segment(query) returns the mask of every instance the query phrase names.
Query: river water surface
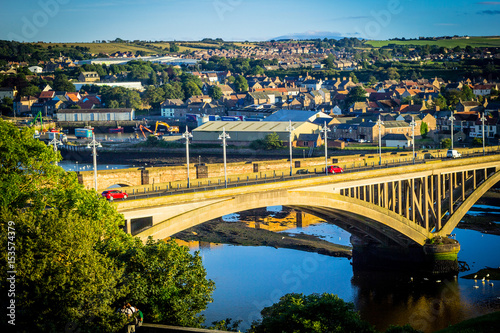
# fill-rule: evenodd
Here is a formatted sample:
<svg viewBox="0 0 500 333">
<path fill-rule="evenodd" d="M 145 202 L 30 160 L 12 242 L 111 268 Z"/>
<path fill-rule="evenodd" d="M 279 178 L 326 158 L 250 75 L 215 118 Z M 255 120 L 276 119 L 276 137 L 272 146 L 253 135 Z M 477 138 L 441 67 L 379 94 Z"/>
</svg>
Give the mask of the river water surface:
<svg viewBox="0 0 500 333">
<path fill-rule="evenodd" d="M 199 248 L 209 278 L 215 281 L 214 302 L 210 304 L 205 312 L 206 324 L 227 318 L 241 320 L 240 329 L 247 330 L 253 321 L 260 318 L 260 310 L 276 302 L 285 294 L 293 292 L 306 294 L 327 292 L 336 294 L 346 301 L 353 302 L 363 318 L 383 331 L 391 324 L 403 325 L 409 323 L 415 328 L 429 333 L 465 319 L 500 310 L 500 281 L 483 282 L 460 278 L 487 266 L 500 267 L 500 236 L 490 235 L 471 230 L 455 229 L 456 239 L 462 244 L 458 260 L 467 262 L 471 270 L 448 280 L 438 281 L 434 278 L 416 277 L 411 281 L 410 276 L 393 273 L 353 272 L 350 260 L 283 248 L 222 245 L 203 246 Z M 301 228 L 286 230 L 287 233 L 303 233 L 319 236 L 328 241 L 348 246 L 350 234 L 330 223 L 320 223 Z M 483 209 L 500 213 L 500 207 L 477 205 L 472 210 L 472 214 L 480 214 Z M 233 214 L 225 220 L 234 222 L 239 214 Z M 278 211 L 281 207 L 269 207 L 269 211 Z"/>
</svg>

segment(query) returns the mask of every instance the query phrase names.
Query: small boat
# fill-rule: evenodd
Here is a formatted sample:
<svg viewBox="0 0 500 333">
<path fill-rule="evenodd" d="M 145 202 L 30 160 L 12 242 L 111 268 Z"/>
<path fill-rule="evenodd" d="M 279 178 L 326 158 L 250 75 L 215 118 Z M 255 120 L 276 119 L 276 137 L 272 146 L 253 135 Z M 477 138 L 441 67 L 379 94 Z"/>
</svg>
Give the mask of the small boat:
<svg viewBox="0 0 500 333">
<path fill-rule="evenodd" d="M 109 133 L 124 133 L 124 129 L 121 127 L 117 127 L 119 128 L 109 128 Z"/>
</svg>

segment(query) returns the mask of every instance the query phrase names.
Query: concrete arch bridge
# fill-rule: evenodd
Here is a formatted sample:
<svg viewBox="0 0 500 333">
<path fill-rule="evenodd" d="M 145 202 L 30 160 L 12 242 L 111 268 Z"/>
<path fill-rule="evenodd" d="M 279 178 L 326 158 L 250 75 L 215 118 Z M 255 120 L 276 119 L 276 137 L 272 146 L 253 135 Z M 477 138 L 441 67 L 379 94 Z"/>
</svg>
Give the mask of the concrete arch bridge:
<svg viewBox="0 0 500 333">
<path fill-rule="evenodd" d="M 500 154 L 459 160 L 448 160 L 409 166 L 333 175 L 328 176 L 190 193 L 136 200 L 116 202 L 117 208 L 125 217 L 127 231 L 143 239 L 151 236 L 156 239 L 162 239 L 186 229 L 222 216 L 256 208 L 278 205 L 290 206 L 334 222 L 365 243 L 404 247 L 422 246 L 437 237 L 445 237 L 450 234 L 474 203 L 487 191 L 500 180 Z"/>
</svg>

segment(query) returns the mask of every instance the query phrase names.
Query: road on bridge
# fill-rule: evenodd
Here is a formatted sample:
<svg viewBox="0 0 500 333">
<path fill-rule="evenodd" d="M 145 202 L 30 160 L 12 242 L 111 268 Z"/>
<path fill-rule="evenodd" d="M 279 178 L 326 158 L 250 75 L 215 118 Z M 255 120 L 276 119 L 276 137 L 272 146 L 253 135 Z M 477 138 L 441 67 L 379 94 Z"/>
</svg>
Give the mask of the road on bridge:
<svg viewBox="0 0 500 333">
<path fill-rule="evenodd" d="M 187 187 L 173 188 L 166 190 L 153 191 L 134 195 L 129 194 L 129 199 L 142 199 L 172 195 L 206 191 L 226 188 L 223 179 L 220 183 L 212 185 L 203 185 L 197 186 L 191 185 L 188 189 Z M 279 176 L 266 178 L 252 179 L 248 178 L 243 180 L 227 182 L 227 188 L 231 188 L 245 186 L 276 182 L 280 182 L 301 179 L 326 176 L 324 172 L 319 173 L 297 174 L 293 175 L 283 174 Z M 344 169 L 344 173 L 360 172 L 385 168 L 393 168 L 408 165 L 412 165 L 414 164 L 411 160 L 411 162 L 397 162 L 378 165 L 367 166 Z M 444 161 L 449 159 L 446 158 L 442 159 L 418 160 L 415 164 L 422 164 L 432 161 Z M 472 153 L 461 157 L 461 159 L 483 156 L 483 153 Z M 490 152 L 486 155 L 495 155 L 500 154 L 500 152 Z M 335 177 L 335 174 L 330 174 L 329 177 Z"/>
</svg>

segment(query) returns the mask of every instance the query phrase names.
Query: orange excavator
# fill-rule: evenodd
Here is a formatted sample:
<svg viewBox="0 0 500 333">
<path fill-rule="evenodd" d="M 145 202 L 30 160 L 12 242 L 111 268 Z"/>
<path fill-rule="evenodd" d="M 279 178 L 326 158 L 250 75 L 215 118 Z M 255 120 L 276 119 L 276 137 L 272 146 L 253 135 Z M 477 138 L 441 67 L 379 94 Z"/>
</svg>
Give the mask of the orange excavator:
<svg viewBox="0 0 500 333">
<path fill-rule="evenodd" d="M 147 139 L 146 134 L 145 136 L 144 130 L 146 130 L 156 136 L 154 132 L 148 128 L 142 125 L 140 125 L 139 128 L 141 131 L 141 132 L 145 139 Z"/>
<path fill-rule="evenodd" d="M 177 126 L 170 126 L 170 125 L 166 123 L 161 121 L 158 121 L 157 120 L 154 134 L 157 135 L 161 135 L 158 131 L 158 126 L 161 125 L 167 127 L 167 130 L 170 135 L 171 135 L 174 133 L 179 133 L 179 127 Z"/>
</svg>

